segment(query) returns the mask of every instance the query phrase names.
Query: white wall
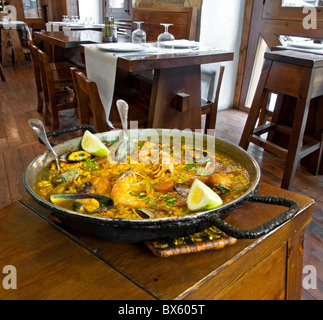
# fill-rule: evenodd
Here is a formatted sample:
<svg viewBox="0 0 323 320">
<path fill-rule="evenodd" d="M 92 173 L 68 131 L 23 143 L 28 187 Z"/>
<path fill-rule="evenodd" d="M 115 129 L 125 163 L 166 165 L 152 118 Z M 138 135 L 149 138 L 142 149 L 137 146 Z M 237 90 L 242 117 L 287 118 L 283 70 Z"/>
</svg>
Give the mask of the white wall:
<svg viewBox="0 0 323 320">
<path fill-rule="evenodd" d="M 223 79 L 219 103 L 219 109 L 225 109 L 233 106 L 233 102 L 234 94 L 240 47 L 244 14 L 244 10 L 245 0 L 203 0 L 201 15 L 201 21 L 200 42 L 212 47 L 234 52 L 234 61 L 222 63 L 225 67 L 224 77 Z M 203 66 L 202 71 L 207 73 L 211 73 L 218 68 L 217 64 L 208 64 Z M 202 94 L 204 91 L 202 85 Z"/>
<path fill-rule="evenodd" d="M 93 17 L 92 18 L 95 23 L 103 23 L 102 6 L 102 1 L 104 0 L 78 0 L 79 2 L 79 8 L 80 20 L 83 21 L 87 18 Z"/>
</svg>

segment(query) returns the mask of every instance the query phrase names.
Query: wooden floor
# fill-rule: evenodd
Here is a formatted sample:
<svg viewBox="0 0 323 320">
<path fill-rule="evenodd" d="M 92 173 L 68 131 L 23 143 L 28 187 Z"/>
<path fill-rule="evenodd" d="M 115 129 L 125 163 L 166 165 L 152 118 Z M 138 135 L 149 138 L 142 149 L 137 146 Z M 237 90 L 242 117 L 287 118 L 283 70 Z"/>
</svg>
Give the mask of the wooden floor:
<svg viewBox="0 0 323 320">
<path fill-rule="evenodd" d="M 42 120 L 42 114 L 38 114 L 36 110 L 36 94 L 32 66 L 4 68 L 6 82 L 0 82 L 0 190 L 1 194 L 0 201 L 0 208 L 27 196 L 22 180 L 23 173 L 28 165 L 37 155 L 46 149 L 39 143 L 36 136 L 29 126 L 27 121 L 31 118 L 38 118 Z M 302 290 L 302 300 L 323 300 L 323 294 L 323 254 L 322 250 L 323 246 L 323 176 L 314 176 L 301 166 L 299 165 L 292 191 L 313 198 L 316 202 L 315 212 L 311 223 L 306 230 L 304 244 L 304 265 L 310 265 L 315 266 L 317 273 L 317 289 Z M 218 117 L 216 135 L 234 143 L 238 144 L 246 118 L 246 113 L 233 109 L 218 112 Z M 262 181 L 279 187 L 284 165 L 284 161 L 251 145 L 248 150 L 261 166 L 262 174 Z M 73 111 L 68 111 L 60 116 L 61 126 L 65 127 L 77 124 L 78 120 Z M 67 140 L 81 133 L 62 136 L 60 140 Z"/>
</svg>

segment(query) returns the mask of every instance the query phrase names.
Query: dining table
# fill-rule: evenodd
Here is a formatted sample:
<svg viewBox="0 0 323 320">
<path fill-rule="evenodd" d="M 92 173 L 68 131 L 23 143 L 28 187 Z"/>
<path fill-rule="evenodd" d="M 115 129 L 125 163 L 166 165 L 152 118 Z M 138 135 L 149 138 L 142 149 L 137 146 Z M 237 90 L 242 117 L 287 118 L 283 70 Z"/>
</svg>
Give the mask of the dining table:
<svg viewBox="0 0 323 320">
<path fill-rule="evenodd" d="M 296 201 L 300 208 L 295 216 L 273 231 L 256 239 L 239 239 L 224 247 L 196 252 L 185 252 L 164 257 L 155 253 L 151 248 L 150 243 L 132 243 L 105 240 L 79 231 L 64 225 L 55 218 L 50 210 L 43 207 L 30 197 L 24 198 L 0 210 L 0 279 L 0 300 L 41 300 L 45 299 L 78 300 L 123 300 L 123 306 L 133 300 L 164 300 L 167 304 L 171 300 L 271 299 L 300 299 L 302 286 L 304 229 L 311 219 L 315 202 L 308 197 L 275 187 L 261 182 L 259 191 L 260 195 L 285 197 Z M 278 215 L 286 209 L 284 207 L 248 202 L 242 206 L 236 207 L 226 219 L 227 222 L 243 229 L 253 228 Z M 111 308 L 110 315 L 118 310 Z M 153 310 L 156 314 L 162 310 Z"/>
<path fill-rule="evenodd" d="M 206 64 L 232 61 L 235 53 L 216 48 L 204 46 L 200 48 L 190 48 L 186 50 L 171 50 L 160 52 L 148 52 L 118 53 L 117 66 L 115 79 L 114 96 L 123 97 L 138 88 L 133 95 L 139 97 L 145 94 L 148 98 L 148 127 L 155 128 L 171 128 L 196 130 L 201 128 L 201 65 Z M 84 62 L 84 46 L 90 44 L 95 45 L 102 44 L 102 35 L 99 31 L 87 31 L 35 32 L 35 36 L 54 47 L 52 60 L 68 60 Z M 130 42 L 129 37 L 118 36 L 118 43 Z M 140 90 L 144 90 L 142 95 Z"/>
</svg>

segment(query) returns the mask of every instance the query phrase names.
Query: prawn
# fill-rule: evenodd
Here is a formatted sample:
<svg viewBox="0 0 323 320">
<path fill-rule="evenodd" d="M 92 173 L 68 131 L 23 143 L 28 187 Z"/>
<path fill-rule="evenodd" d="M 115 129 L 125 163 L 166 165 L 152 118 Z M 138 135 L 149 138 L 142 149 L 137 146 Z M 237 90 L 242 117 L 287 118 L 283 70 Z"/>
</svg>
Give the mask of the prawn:
<svg viewBox="0 0 323 320">
<path fill-rule="evenodd" d="M 144 179 L 139 179 L 139 177 L 143 177 L 138 173 L 133 171 L 133 170 L 129 170 L 122 174 L 115 182 L 111 189 L 110 198 L 118 204 L 126 205 L 136 207 L 146 207 L 154 195 L 154 191 L 151 187 L 149 183 Z"/>
</svg>

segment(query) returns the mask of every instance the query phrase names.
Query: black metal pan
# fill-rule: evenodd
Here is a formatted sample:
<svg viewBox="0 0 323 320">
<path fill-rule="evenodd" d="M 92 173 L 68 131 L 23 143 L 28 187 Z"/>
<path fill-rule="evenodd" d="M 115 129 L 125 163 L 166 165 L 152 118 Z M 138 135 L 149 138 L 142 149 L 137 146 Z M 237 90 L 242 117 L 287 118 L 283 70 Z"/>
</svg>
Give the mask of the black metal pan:
<svg viewBox="0 0 323 320">
<path fill-rule="evenodd" d="M 283 224 L 294 216 L 300 208 L 294 200 L 274 197 L 265 197 L 257 195 L 260 179 L 260 168 L 252 156 L 240 147 L 225 140 L 202 134 L 194 133 L 195 139 L 202 139 L 206 144 L 207 140 L 215 145 L 217 151 L 238 161 L 248 170 L 251 182 L 249 189 L 240 197 L 216 209 L 182 217 L 176 217 L 152 219 L 116 219 L 93 216 L 64 209 L 54 205 L 37 195 L 34 187 L 37 175 L 42 168 L 54 160 L 51 154 L 47 151 L 35 158 L 25 171 L 23 179 L 26 190 L 35 200 L 43 206 L 50 209 L 54 215 L 64 224 L 78 231 L 103 238 L 116 241 L 137 242 L 161 239 L 172 239 L 201 231 L 213 225 L 220 229 L 230 236 L 237 238 L 256 238 L 265 235 Z M 247 201 L 259 202 L 289 207 L 288 209 L 277 217 L 254 229 L 248 230 L 241 230 L 228 224 L 224 220 L 236 206 L 244 203 Z M 76 138 L 55 146 L 56 153 L 60 155 L 80 149 L 81 138 Z M 122 130 L 96 134 L 103 141 L 110 141 L 122 136 Z M 177 134 L 185 137 L 186 132 L 170 132 L 173 136 Z M 47 136 L 58 135 L 59 131 L 48 133 Z M 73 130 L 79 130 L 76 126 Z M 158 130 L 159 135 L 163 132 Z"/>
</svg>

